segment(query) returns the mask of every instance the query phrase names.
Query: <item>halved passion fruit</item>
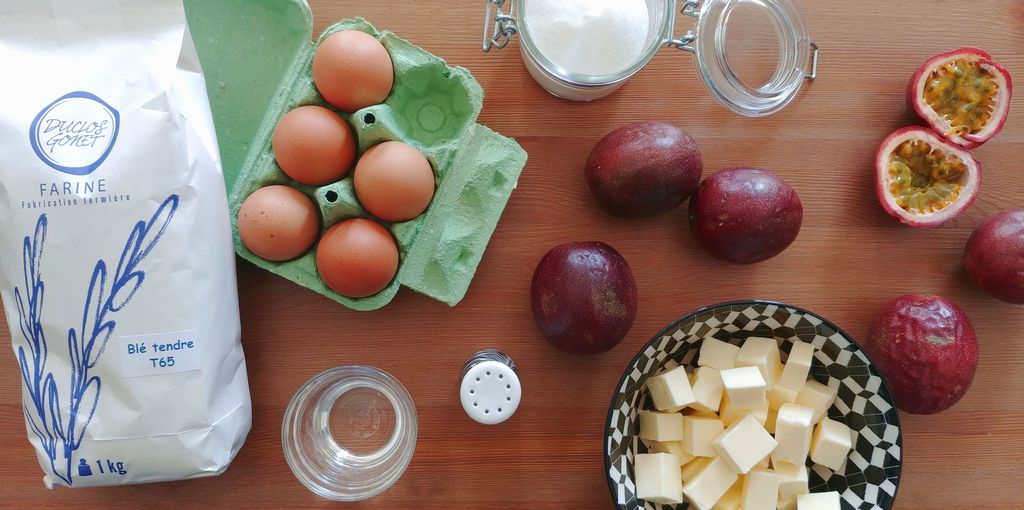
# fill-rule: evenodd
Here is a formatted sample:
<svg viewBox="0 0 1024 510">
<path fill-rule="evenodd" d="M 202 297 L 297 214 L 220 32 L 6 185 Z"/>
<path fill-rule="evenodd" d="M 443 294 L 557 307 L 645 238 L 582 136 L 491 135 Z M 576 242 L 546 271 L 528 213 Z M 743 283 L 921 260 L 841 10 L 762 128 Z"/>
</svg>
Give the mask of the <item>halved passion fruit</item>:
<svg viewBox="0 0 1024 510">
<path fill-rule="evenodd" d="M 886 138 L 880 147 L 876 157 L 877 194 L 882 207 L 892 216 L 913 227 L 935 227 L 958 215 L 973 202 L 981 181 L 981 165 L 968 151 L 939 136 L 930 129 L 915 126 L 899 129 Z"/>
<path fill-rule="evenodd" d="M 931 126 L 933 130 L 960 146 L 970 149 L 979 146 L 997 134 L 1002 128 L 1007 118 L 1012 90 L 1011 77 L 1005 68 L 993 61 L 988 53 L 976 48 L 962 48 L 933 57 L 925 62 L 914 74 L 909 85 L 908 98 L 917 114 Z"/>
</svg>

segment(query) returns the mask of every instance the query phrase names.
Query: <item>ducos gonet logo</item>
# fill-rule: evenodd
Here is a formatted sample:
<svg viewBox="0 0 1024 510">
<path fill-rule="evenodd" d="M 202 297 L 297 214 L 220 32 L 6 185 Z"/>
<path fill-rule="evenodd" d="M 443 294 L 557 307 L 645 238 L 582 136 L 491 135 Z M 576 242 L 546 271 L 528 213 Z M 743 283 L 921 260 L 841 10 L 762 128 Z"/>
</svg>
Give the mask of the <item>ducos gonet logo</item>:
<svg viewBox="0 0 1024 510">
<path fill-rule="evenodd" d="M 88 175 L 100 166 L 112 150 L 119 131 L 119 112 L 96 95 L 82 91 L 75 91 L 62 96 L 45 107 L 33 120 L 30 131 L 30 140 L 33 150 L 44 163 L 61 172 L 73 175 Z"/>
</svg>

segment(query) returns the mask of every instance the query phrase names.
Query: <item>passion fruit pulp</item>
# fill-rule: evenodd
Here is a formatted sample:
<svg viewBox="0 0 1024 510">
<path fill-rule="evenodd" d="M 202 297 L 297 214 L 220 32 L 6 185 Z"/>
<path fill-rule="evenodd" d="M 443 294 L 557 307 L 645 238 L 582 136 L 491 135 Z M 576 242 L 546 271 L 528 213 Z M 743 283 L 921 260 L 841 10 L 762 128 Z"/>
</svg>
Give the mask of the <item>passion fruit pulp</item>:
<svg viewBox="0 0 1024 510">
<path fill-rule="evenodd" d="M 888 213 L 902 222 L 915 227 L 933 227 L 951 219 L 967 208 L 973 201 L 980 183 L 981 165 L 966 151 L 941 138 L 931 130 L 920 127 L 907 127 L 894 132 L 882 143 L 876 159 L 877 191 L 880 202 Z"/>
<path fill-rule="evenodd" d="M 990 54 L 975 48 L 962 48 L 929 59 L 913 76 L 909 88 L 909 99 L 918 115 L 923 119 L 937 132 L 962 147 L 972 148 L 982 144 L 1000 131 L 1007 117 L 1012 89 L 1012 81 L 1006 69 L 992 60 Z"/>
<path fill-rule="evenodd" d="M 951 122 L 951 130 L 946 135 L 977 134 L 991 119 L 995 101 L 999 86 L 992 74 L 976 62 L 965 59 L 958 59 L 946 63 L 931 73 L 925 85 L 924 94 L 925 99 L 932 109 Z"/>
<path fill-rule="evenodd" d="M 912 213 L 932 213 L 943 209 L 959 197 L 961 189 L 959 181 L 966 169 L 962 161 L 936 149 L 923 140 L 906 140 L 896 147 L 895 151 L 889 157 L 890 192 L 896 197 L 897 205 Z"/>
</svg>

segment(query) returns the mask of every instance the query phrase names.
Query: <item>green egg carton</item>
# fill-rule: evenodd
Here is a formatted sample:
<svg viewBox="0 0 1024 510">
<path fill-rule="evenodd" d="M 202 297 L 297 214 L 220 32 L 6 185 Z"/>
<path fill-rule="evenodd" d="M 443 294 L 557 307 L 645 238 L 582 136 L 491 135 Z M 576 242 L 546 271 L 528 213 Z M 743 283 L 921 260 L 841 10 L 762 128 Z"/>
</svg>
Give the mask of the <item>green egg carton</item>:
<svg viewBox="0 0 1024 510">
<path fill-rule="evenodd" d="M 526 153 L 514 140 L 504 137 L 475 122 L 482 105 L 483 91 L 467 69 L 448 66 L 443 60 L 387 31 L 379 31 L 363 18 L 341 21 L 327 28 L 319 40 L 341 30 L 360 30 L 378 38 L 391 55 L 395 70 L 394 87 L 385 102 L 348 114 L 333 109 L 349 122 L 358 140 L 359 153 L 382 141 L 400 140 L 422 151 L 435 170 L 436 190 L 430 206 L 421 216 L 407 222 L 386 224 L 399 245 L 401 262 L 397 274 L 389 286 L 374 296 L 352 299 L 333 292 L 319 278 L 315 263 L 315 247 L 297 259 L 284 262 L 267 261 L 254 255 L 240 242 L 235 221 L 233 225 L 236 253 L 256 265 L 324 295 L 354 310 L 375 310 L 389 303 L 402 285 L 453 306 L 464 297 L 489 240 L 526 161 Z M 323 232 L 340 221 L 355 217 L 372 217 L 357 203 L 350 173 L 343 180 L 322 187 L 302 186 L 289 178 L 276 166 L 270 140 L 278 120 L 294 107 L 310 104 L 331 107 L 318 93 L 312 81 L 311 63 L 317 44 L 312 42 L 312 14 L 304 0 L 185 0 L 187 17 L 206 78 L 229 192 L 229 208 L 233 221 L 244 198 L 259 188 L 273 184 L 288 184 L 308 194 L 320 208 Z"/>
</svg>

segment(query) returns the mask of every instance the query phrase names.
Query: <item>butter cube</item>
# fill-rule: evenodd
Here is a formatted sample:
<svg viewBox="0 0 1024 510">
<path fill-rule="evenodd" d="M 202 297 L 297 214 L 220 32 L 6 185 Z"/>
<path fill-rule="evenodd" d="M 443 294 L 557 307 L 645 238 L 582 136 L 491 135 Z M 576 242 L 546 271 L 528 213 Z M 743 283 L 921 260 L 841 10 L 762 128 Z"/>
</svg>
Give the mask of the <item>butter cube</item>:
<svg viewBox="0 0 1024 510">
<path fill-rule="evenodd" d="M 749 473 L 746 477 L 742 491 L 742 508 L 745 510 L 776 510 L 776 505 L 778 496 L 779 480 L 775 473 L 766 471 L 754 470 Z"/>
<path fill-rule="evenodd" d="M 776 431 L 776 426 L 778 413 L 778 409 L 769 408 L 766 420 L 764 424 L 765 429 L 770 433 L 774 435 Z"/>
<path fill-rule="evenodd" d="M 783 499 L 781 497 L 777 502 L 777 510 L 797 510 L 797 502 L 796 498 Z"/>
<path fill-rule="evenodd" d="M 727 395 L 723 395 L 720 411 L 720 418 L 727 427 L 738 421 L 747 415 L 752 415 L 757 419 L 760 424 L 765 425 L 769 411 L 769 405 L 767 399 L 763 401 L 761 406 L 757 409 L 747 409 L 737 408 L 731 405 Z"/>
<path fill-rule="evenodd" d="M 812 461 L 830 468 L 834 471 L 839 471 L 852 449 L 852 431 L 847 425 L 825 417 L 817 426 L 811 440 L 810 454 Z"/>
<path fill-rule="evenodd" d="M 803 389 L 808 377 L 809 371 L 812 364 L 814 348 L 811 344 L 805 342 L 795 341 L 792 346 L 784 368 L 779 380 L 779 384 L 796 391 Z"/>
<path fill-rule="evenodd" d="M 735 367 L 736 358 L 740 349 L 739 347 L 712 337 L 708 337 L 703 340 L 699 353 L 698 362 L 698 366 L 715 368 L 719 371 Z"/>
<path fill-rule="evenodd" d="M 697 457 L 690 462 L 684 465 L 681 470 L 681 474 L 682 482 L 684 483 L 692 479 L 710 464 L 713 458 L 707 457 Z"/>
<path fill-rule="evenodd" d="M 781 384 L 777 384 L 768 389 L 767 396 L 770 408 L 778 410 L 783 404 L 790 403 L 795 403 L 800 390 L 792 389 Z"/>
<path fill-rule="evenodd" d="M 776 446 L 777 442 L 757 421 L 753 416 L 747 415 L 743 419 L 732 425 L 716 438 L 713 443 L 713 448 L 720 458 L 724 459 L 735 472 L 745 474 L 751 471 L 757 464 L 766 459 Z"/>
<path fill-rule="evenodd" d="M 658 410 L 674 412 L 679 410 L 683 407 L 694 402 L 694 394 L 684 367 L 680 366 L 653 377 L 646 383 L 655 406 Z"/>
<path fill-rule="evenodd" d="M 802 462 L 799 464 L 792 464 L 784 462 L 775 462 L 773 459 L 773 467 L 779 482 L 779 500 L 795 500 L 799 495 L 809 493 L 808 484 L 808 472 L 806 467 Z"/>
<path fill-rule="evenodd" d="M 767 384 L 759 369 L 755 367 L 740 367 L 720 371 L 724 392 L 728 396 L 731 406 L 741 409 L 760 409 L 767 400 L 766 394 Z"/>
<path fill-rule="evenodd" d="M 695 457 L 686 452 L 684 449 L 681 441 L 668 441 L 664 442 L 654 441 L 645 441 L 650 451 L 656 453 L 669 453 L 676 456 L 681 466 L 686 464 L 693 460 Z"/>
<path fill-rule="evenodd" d="M 827 412 L 834 402 L 837 395 L 837 391 L 812 379 L 807 381 L 804 387 L 798 395 L 796 403 L 813 410 L 813 420 L 816 423 L 826 416 Z"/>
<path fill-rule="evenodd" d="M 806 461 L 809 452 L 810 444 L 814 423 L 812 410 L 796 404 L 785 404 L 779 409 L 775 428 L 775 437 L 778 443 L 772 454 L 772 463 L 785 462 L 803 465 Z"/>
<path fill-rule="evenodd" d="M 683 438 L 682 437 L 684 450 L 692 455 L 699 457 L 714 457 L 716 455 L 712 446 L 713 441 L 724 431 L 725 425 L 721 420 L 713 418 L 694 416 L 682 416 Z"/>
<path fill-rule="evenodd" d="M 640 428 L 639 437 L 644 440 L 649 440 L 662 442 L 671 441 L 679 441 L 683 440 L 683 416 L 678 413 L 666 413 L 642 410 L 639 413 Z"/>
<path fill-rule="evenodd" d="M 715 458 L 702 470 L 694 477 L 683 485 L 682 491 L 687 500 L 698 510 L 711 510 L 716 502 L 730 489 L 739 477 L 722 458 Z"/>
<path fill-rule="evenodd" d="M 692 408 L 707 413 L 716 413 L 719 411 L 723 390 L 723 386 L 720 373 L 717 369 L 710 367 L 699 367 L 695 372 L 695 376 L 692 388 L 695 398 L 695 402 L 689 405 Z"/>
<path fill-rule="evenodd" d="M 712 510 L 743 510 L 742 501 L 742 490 L 744 483 L 744 476 L 740 476 L 739 478 L 725 494 L 716 502 L 712 508 Z"/>
<path fill-rule="evenodd" d="M 817 493 L 800 495 L 797 499 L 797 510 L 841 510 L 840 494 L 834 490 L 829 492 Z"/>
<path fill-rule="evenodd" d="M 779 378 L 782 368 L 780 354 L 776 340 L 772 338 L 750 337 L 741 346 L 736 359 L 736 367 L 743 367 L 753 366 L 759 369 L 763 378 L 769 386 L 774 385 Z"/>
<path fill-rule="evenodd" d="M 637 493 L 637 497 L 653 503 L 666 504 L 680 504 L 682 500 L 682 485 L 679 462 L 674 455 L 665 453 L 657 453 L 653 454 L 637 454 L 634 459 L 634 468 Z"/>
</svg>

